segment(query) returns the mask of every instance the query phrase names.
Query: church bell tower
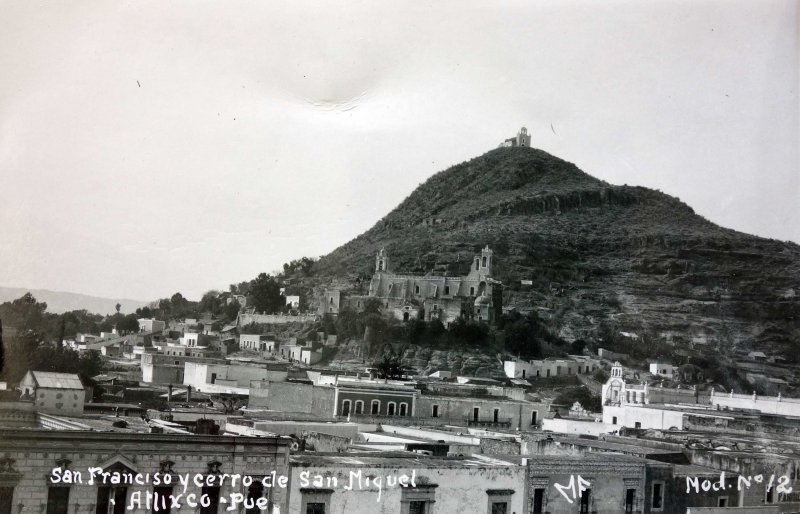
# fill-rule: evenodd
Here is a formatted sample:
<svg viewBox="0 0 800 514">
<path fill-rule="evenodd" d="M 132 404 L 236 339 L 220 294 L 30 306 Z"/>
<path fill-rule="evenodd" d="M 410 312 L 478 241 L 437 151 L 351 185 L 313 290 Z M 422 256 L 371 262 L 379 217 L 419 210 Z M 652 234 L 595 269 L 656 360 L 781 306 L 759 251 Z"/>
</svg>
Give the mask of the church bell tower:
<svg viewBox="0 0 800 514">
<path fill-rule="evenodd" d="M 378 252 L 376 256 L 376 260 L 375 271 L 378 272 L 384 272 L 388 271 L 389 261 L 388 254 L 385 250 L 385 248 L 381 248 Z"/>
</svg>

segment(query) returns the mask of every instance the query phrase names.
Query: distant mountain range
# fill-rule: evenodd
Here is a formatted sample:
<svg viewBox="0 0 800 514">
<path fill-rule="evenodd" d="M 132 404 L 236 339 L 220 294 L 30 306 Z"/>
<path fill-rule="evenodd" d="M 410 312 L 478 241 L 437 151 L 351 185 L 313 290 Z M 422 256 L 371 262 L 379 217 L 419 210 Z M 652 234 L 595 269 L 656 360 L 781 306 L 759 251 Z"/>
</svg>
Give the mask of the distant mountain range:
<svg viewBox="0 0 800 514">
<path fill-rule="evenodd" d="M 106 298 L 67 292 L 11 287 L 0 287 L 0 303 L 17 299 L 29 292 L 40 302 L 47 302 L 47 311 L 57 314 L 74 310 L 84 309 L 91 313 L 106 315 L 116 312 L 116 303 L 121 304 L 121 313 L 132 313 L 138 308 L 145 306 L 150 302 L 135 300 Z"/>
</svg>

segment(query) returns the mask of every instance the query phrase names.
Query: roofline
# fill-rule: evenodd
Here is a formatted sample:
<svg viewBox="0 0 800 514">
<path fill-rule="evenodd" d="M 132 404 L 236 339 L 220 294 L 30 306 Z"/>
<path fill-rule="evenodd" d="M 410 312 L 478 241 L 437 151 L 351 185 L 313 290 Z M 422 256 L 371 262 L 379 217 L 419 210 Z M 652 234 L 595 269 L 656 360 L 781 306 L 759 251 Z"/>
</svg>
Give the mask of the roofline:
<svg viewBox="0 0 800 514">
<path fill-rule="evenodd" d="M 91 430 L 85 431 L 62 431 L 43 429 L 13 429 L 2 427 L 0 431 L 0 439 L 7 443 L 18 441 L 41 441 L 52 442 L 58 440 L 68 440 L 72 441 L 76 439 L 102 441 L 111 441 L 122 440 L 129 445 L 132 439 L 138 442 L 167 443 L 175 443 L 177 439 L 187 442 L 202 444 L 211 444 L 234 445 L 241 444 L 261 446 L 289 446 L 291 439 L 287 436 L 269 436 L 257 437 L 235 436 L 199 435 L 193 434 L 188 437 L 168 434 L 148 433 L 139 433 L 108 431 L 109 432 Z"/>
</svg>

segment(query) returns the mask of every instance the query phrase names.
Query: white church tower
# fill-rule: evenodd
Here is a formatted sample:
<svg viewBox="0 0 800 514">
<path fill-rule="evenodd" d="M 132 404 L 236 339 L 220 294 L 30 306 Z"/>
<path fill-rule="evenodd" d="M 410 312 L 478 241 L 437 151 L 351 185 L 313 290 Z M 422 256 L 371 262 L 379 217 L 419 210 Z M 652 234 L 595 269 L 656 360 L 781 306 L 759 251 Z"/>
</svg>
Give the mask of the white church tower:
<svg viewBox="0 0 800 514">
<path fill-rule="evenodd" d="M 527 127 L 522 127 L 518 133 L 516 139 L 516 146 L 525 147 L 530 147 L 531 138 L 527 131 Z"/>
</svg>

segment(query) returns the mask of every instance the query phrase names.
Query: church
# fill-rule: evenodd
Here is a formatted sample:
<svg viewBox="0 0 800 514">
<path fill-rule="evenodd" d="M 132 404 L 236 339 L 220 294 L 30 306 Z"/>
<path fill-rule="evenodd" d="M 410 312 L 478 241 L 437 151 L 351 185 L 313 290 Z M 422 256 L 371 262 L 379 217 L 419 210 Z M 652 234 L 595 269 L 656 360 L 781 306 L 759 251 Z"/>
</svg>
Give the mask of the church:
<svg viewBox="0 0 800 514">
<path fill-rule="evenodd" d="M 350 296 L 346 298 L 336 298 L 342 308 L 346 307 L 357 311 L 363 308 L 364 302 L 371 298 L 379 299 L 383 305 L 383 311 L 402 321 L 417 319 L 428 321 L 437 319 L 446 325 L 459 317 L 491 323 L 502 314 L 502 283 L 492 278 L 493 252 L 487 245 L 479 254 L 474 256 L 468 275 L 462 276 L 425 275 L 397 273 L 392 270 L 389 253 L 383 247 L 377 252 L 375 260 L 375 272 L 370 282 L 368 296 Z"/>
</svg>

